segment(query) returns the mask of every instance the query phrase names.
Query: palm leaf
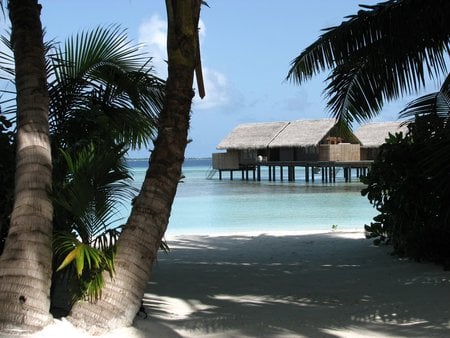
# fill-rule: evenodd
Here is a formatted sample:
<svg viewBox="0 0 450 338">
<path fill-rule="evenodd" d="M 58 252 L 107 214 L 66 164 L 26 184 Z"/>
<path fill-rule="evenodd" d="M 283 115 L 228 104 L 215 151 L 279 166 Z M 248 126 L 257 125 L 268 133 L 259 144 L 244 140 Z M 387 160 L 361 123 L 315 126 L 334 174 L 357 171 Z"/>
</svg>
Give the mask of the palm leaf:
<svg viewBox="0 0 450 338">
<path fill-rule="evenodd" d="M 135 196 L 137 189 L 131 186 L 131 178 L 123 156 L 124 150 L 119 146 L 111 147 L 91 144 L 74 156 L 72 156 L 67 152 L 61 150 L 67 164 L 67 170 L 66 183 L 55 192 L 55 203 L 65 209 L 68 214 L 72 215 L 73 227 L 81 237 L 85 243 L 89 243 L 100 233 L 105 232 L 117 214 L 117 206 L 126 202 Z"/>
<path fill-rule="evenodd" d="M 445 58 L 449 51 L 450 24 L 447 19 L 450 12 L 450 2 L 442 0 L 431 1 L 409 0 L 391 0 L 372 6 L 365 6 L 355 15 L 350 16 L 339 26 L 325 29 L 321 37 L 293 60 L 287 78 L 299 85 L 321 71 L 332 69 L 332 73 L 329 77 L 330 83 L 327 88 L 328 106 L 334 116 L 342 116 L 344 120 L 364 120 L 370 118 L 380 110 L 384 101 L 397 98 L 401 95 L 414 93 L 424 86 L 426 73 L 430 78 L 438 78 L 447 73 Z"/>
<path fill-rule="evenodd" d="M 124 30 L 117 26 L 110 26 L 106 28 L 99 27 L 91 31 L 86 31 L 67 40 L 63 48 L 57 48 L 52 56 L 53 81 L 50 82 L 50 123 L 55 142 L 60 146 L 72 142 L 67 139 L 68 133 L 61 132 L 71 128 L 76 129 L 78 137 L 89 137 L 96 134 L 98 130 L 111 131 L 119 138 L 118 142 L 127 142 L 133 147 L 147 146 L 149 141 L 154 135 L 157 123 L 157 117 L 162 107 L 164 88 L 164 82 L 155 76 L 150 65 L 150 59 L 140 52 L 139 45 L 134 45 L 129 42 Z M 129 123 L 131 112 L 139 123 Z M 121 123 L 110 124 L 112 116 Z M 94 120 L 95 114 L 106 119 Z M 122 116 L 122 108 L 129 114 Z M 84 129 L 79 127 L 84 124 Z"/>
<path fill-rule="evenodd" d="M 439 116 L 443 118 L 448 118 L 450 111 L 450 72 L 438 92 L 428 94 L 418 98 L 410 102 L 400 113 L 400 118 L 406 118 L 413 119 L 417 116 L 421 116 L 430 114 L 434 114 Z"/>
<path fill-rule="evenodd" d="M 75 248 L 67 254 L 63 261 L 59 266 L 56 271 L 60 271 L 61 270 L 67 266 L 75 260 L 78 262 L 78 258 L 80 254 L 81 248 L 82 243 L 79 243 L 79 245 L 75 246 Z M 82 268 L 81 266 L 81 273 L 77 265 L 77 272 L 78 276 L 81 276 Z"/>
<path fill-rule="evenodd" d="M 79 279 L 86 272 L 85 267 L 89 271 L 89 275 L 106 270 L 112 275 L 114 271 L 114 255 L 111 253 L 116 251 L 112 249 L 113 245 L 109 250 L 104 251 L 81 242 L 73 236 L 63 234 L 59 234 L 54 237 L 54 243 L 55 253 L 64 258 L 56 270 L 56 271 L 60 271 L 73 263 L 75 264 L 76 272 Z"/>
</svg>

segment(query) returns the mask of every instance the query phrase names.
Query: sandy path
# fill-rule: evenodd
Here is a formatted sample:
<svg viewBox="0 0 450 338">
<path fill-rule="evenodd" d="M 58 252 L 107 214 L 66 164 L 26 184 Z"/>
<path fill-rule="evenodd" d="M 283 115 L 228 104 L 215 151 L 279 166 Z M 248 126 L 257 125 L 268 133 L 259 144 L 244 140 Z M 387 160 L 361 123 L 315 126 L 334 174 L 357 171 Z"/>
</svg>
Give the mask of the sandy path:
<svg viewBox="0 0 450 338">
<path fill-rule="evenodd" d="M 329 234 L 233 236 L 210 237 L 188 236 L 169 239 L 170 254 L 161 254 L 144 299 L 149 318 L 137 318 L 134 327 L 120 329 L 103 336 L 103 338 L 142 338 L 147 337 L 164 338 L 195 337 L 218 338 L 241 337 L 323 337 L 327 338 L 346 337 L 450 337 L 450 273 L 435 265 L 399 259 L 390 255 L 390 247 L 376 247 L 359 232 L 334 232 Z M 88 337 L 62 320 L 52 325 L 32 337 Z"/>
</svg>

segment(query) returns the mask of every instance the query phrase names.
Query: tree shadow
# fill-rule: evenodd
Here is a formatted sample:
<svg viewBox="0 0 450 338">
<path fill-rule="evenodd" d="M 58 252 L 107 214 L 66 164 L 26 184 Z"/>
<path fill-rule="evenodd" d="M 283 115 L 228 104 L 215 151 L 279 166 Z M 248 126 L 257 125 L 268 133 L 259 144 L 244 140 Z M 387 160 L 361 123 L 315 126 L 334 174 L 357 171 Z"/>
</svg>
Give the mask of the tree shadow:
<svg viewBox="0 0 450 338">
<path fill-rule="evenodd" d="M 414 262 L 389 255 L 390 247 L 375 247 L 370 240 L 345 237 L 343 233 L 278 237 L 265 235 L 254 237 L 235 236 L 219 237 L 192 237 L 188 240 L 178 239 L 170 242 L 171 254 L 161 254 L 154 269 L 152 279 L 143 301 L 151 317 L 180 332 L 188 331 L 193 335 L 202 335 L 228 331 L 232 336 L 249 337 L 279 337 L 285 335 L 300 337 L 344 337 L 350 332 L 364 337 L 373 336 L 418 337 L 450 337 L 450 319 L 448 301 L 450 286 L 450 273 L 434 265 Z"/>
</svg>

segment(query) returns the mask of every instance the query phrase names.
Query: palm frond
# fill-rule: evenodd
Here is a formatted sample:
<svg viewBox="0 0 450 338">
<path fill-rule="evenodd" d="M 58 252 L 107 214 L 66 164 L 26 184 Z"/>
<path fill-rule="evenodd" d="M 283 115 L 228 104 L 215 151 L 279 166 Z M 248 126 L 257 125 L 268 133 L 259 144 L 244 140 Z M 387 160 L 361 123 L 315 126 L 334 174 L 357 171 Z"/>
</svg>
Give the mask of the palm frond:
<svg viewBox="0 0 450 338">
<path fill-rule="evenodd" d="M 103 271 L 107 271 L 112 279 L 114 272 L 115 245 L 110 245 L 106 251 L 81 242 L 72 234 L 57 233 L 54 237 L 53 243 L 56 255 L 62 260 L 56 271 L 60 271 L 72 265 L 81 284 L 81 289 L 77 298 L 86 298 L 91 301 L 101 298 L 101 291 L 104 284 Z"/>
<path fill-rule="evenodd" d="M 450 3 L 444 0 L 427 1 L 413 0 L 391 0 L 372 6 L 363 6 L 358 14 L 347 17 L 347 21 L 336 27 L 327 28 L 317 41 L 310 45 L 297 57 L 292 62 L 287 78 L 297 84 L 302 83 L 318 73 L 331 68 L 333 72 L 329 77 L 330 83 L 327 88 L 327 95 L 333 98 L 328 104 L 333 115 L 345 115 L 347 106 L 352 111 L 360 102 L 365 106 L 366 114 L 360 108 L 356 110 L 356 119 L 368 114 L 370 116 L 378 112 L 384 101 L 397 98 L 401 95 L 415 93 L 424 86 L 426 74 L 435 80 L 447 74 L 446 57 L 449 53 L 450 24 L 447 19 L 450 12 Z"/>
<path fill-rule="evenodd" d="M 164 92 L 164 82 L 153 74 L 153 70 L 150 64 L 151 59 L 140 52 L 139 45 L 133 45 L 128 41 L 125 31 L 118 26 L 110 26 L 106 28 L 99 27 L 91 31 L 83 32 L 67 40 L 63 48 L 57 48 L 52 57 L 52 67 L 55 79 L 49 83 L 50 103 L 50 126 L 56 143 L 63 145 L 73 141 L 66 138 L 71 134 L 62 132 L 68 128 L 78 128 L 76 135 L 87 138 L 91 135 L 97 135 L 98 131 L 113 132 L 118 138 L 117 142 L 126 142 L 133 148 L 147 145 L 156 132 L 157 120 L 162 107 Z M 112 119 L 120 122 L 109 125 Z M 121 115 L 124 110 L 130 114 Z M 140 123 L 128 123 L 132 120 Z M 129 117 L 133 113 L 133 120 Z"/>
<path fill-rule="evenodd" d="M 450 4 L 444 0 L 425 1 L 417 0 L 390 0 L 372 6 L 360 5 L 362 9 L 355 15 L 348 16 L 346 21 L 335 27 L 326 28 L 318 40 L 309 46 L 297 57 L 293 60 L 287 77 L 295 82 L 301 83 L 320 72 L 346 62 L 347 58 L 375 44 L 382 46 L 386 49 L 393 51 L 397 49 L 410 50 L 405 65 L 422 61 L 432 70 L 439 72 L 445 69 L 443 54 L 448 52 L 449 24 L 447 18 L 450 13 Z M 434 18 L 431 20 L 424 20 L 424 18 Z M 387 56 L 392 53 L 383 53 Z"/>
<path fill-rule="evenodd" d="M 383 102 L 382 97 L 374 90 L 377 81 L 366 74 L 365 69 L 367 66 L 366 60 L 361 60 L 353 64 L 347 64 L 336 67 L 332 74 L 328 79 L 330 81 L 325 90 L 328 98 L 327 106 L 330 111 L 332 116 L 342 123 L 350 126 L 355 122 L 361 123 L 370 119 L 382 108 Z"/>
<path fill-rule="evenodd" d="M 412 120 L 414 120 L 417 116 L 421 116 L 430 114 L 434 114 L 443 118 L 448 118 L 450 114 L 450 72 L 438 92 L 428 94 L 418 98 L 410 102 L 399 114 L 400 118 L 406 118 Z"/>
<path fill-rule="evenodd" d="M 58 211 L 64 210 L 63 221 L 80 236 L 83 242 L 89 244 L 100 234 L 106 232 L 113 222 L 117 222 L 118 206 L 131 200 L 137 191 L 131 184 L 131 177 L 123 156 L 125 151 L 121 146 L 106 146 L 90 144 L 73 155 L 61 149 L 61 154 L 65 158 L 67 174 L 62 185 L 55 190 L 53 199 Z M 57 222 L 60 217 L 56 217 Z"/>
</svg>

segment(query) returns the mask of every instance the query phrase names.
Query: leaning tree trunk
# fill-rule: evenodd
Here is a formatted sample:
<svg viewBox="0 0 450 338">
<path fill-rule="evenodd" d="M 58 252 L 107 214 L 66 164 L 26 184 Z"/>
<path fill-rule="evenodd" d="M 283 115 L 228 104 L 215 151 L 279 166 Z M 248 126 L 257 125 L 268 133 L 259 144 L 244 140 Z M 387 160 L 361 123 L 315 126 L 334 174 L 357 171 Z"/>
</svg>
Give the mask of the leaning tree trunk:
<svg viewBox="0 0 450 338">
<path fill-rule="evenodd" d="M 167 226 L 181 171 L 187 140 L 193 91 L 192 87 L 194 71 L 197 65 L 198 24 L 201 0 L 166 0 L 168 20 L 168 76 L 164 106 L 160 116 L 160 126 L 150 161 L 150 165 L 140 192 L 135 201 L 129 218 L 118 243 L 118 250 L 115 262 L 115 275 L 112 280 L 105 276 L 107 282 L 102 291 L 102 298 L 93 304 L 86 302 L 77 302 L 73 307 L 69 320 L 76 325 L 96 334 L 115 328 L 131 324 L 137 312 L 151 273 L 152 266 Z"/>
<path fill-rule="evenodd" d="M 42 28 L 40 20 L 40 6 L 36 0 L 10 0 L 8 4 L 12 28 L 11 36 L 15 60 L 17 98 L 17 144 L 14 204 L 10 224 L 10 228 L 3 253 L 0 259 L 0 330 L 19 329 L 31 331 L 41 328 L 53 318 L 49 315 L 50 297 L 52 250 L 51 240 L 52 234 L 52 205 L 48 195 L 52 180 L 52 169 L 50 149 L 48 119 L 48 94 L 47 89 Z"/>
</svg>

